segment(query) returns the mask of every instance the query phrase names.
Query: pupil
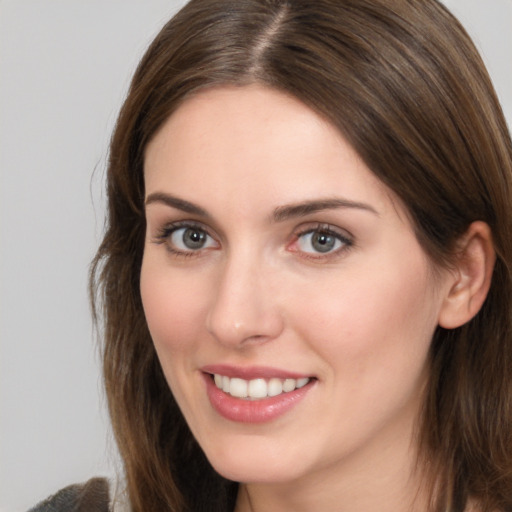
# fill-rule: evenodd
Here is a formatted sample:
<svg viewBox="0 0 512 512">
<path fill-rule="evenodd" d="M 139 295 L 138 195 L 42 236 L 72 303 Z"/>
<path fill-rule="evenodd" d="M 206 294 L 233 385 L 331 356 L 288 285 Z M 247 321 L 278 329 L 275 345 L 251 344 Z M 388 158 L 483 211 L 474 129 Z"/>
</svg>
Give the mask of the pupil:
<svg viewBox="0 0 512 512">
<path fill-rule="evenodd" d="M 190 249 L 198 249 L 202 247 L 205 242 L 206 235 L 205 233 L 192 228 L 189 228 L 184 231 L 183 236 L 183 243 Z"/>
<path fill-rule="evenodd" d="M 329 252 L 334 247 L 335 243 L 335 237 L 326 233 L 318 232 L 313 234 L 312 240 L 312 244 L 316 251 L 323 253 Z"/>
</svg>

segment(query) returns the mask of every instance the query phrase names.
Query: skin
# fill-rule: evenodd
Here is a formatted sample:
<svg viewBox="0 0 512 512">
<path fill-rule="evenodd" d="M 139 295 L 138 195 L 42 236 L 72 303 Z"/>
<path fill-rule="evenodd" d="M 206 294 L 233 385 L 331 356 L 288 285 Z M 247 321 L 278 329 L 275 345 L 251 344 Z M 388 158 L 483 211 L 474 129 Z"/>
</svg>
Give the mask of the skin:
<svg viewBox="0 0 512 512">
<path fill-rule="evenodd" d="M 427 355 L 434 330 L 450 305 L 448 298 L 456 280 L 453 273 L 441 272 L 434 278 L 432 265 L 415 237 L 403 205 L 373 174 L 337 130 L 302 103 L 273 89 L 255 86 L 206 90 L 186 101 L 167 121 L 147 147 L 145 158 L 147 234 L 141 274 L 141 292 L 147 321 L 165 376 L 191 429 L 215 469 L 228 478 L 241 482 L 237 511 L 406 511 L 426 509 L 418 483 L 422 475 L 415 471 L 416 451 L 415 429 L 428 372 Z M 201 367 L 219 363 L 245 367 L 256 365 L 285 369 L 316 378 L 303 399 L 285 414 L 267 423 L 249 424 L 231 421 L 219 415 L 208 401 Z M 272 217 L 285 206 L 336 198 L 355 204 L 276 219 Z M 341 237 L 331 252 L 319 253 L 304 232 L 327 227 Z M 193 250 L 180 244 L 183 220 L 207 234 L 205 246 Z M 154 194 L 168 194 L 197 206 L 192 213 L 167 203 Z"/>
</svg>

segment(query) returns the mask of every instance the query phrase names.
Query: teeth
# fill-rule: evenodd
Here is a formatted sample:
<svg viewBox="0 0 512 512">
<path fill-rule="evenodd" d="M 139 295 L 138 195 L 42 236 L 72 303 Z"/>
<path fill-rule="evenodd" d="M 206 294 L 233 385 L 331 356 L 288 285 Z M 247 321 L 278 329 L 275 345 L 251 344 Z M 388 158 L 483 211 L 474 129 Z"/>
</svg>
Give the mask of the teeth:
<svg viewBox="0 0 512 512">
<path fill-rule="evenodd" d="M 223 376 L 222 379 L 222 390 L 227 393 L 231 392 L 230 391 L 230 381 L 229 377 Z"/>
<path fill-rule="evenodd" d="M 263 398 L 267 397 L 267 382 L 263 379 L 255 379 L 248 382 L 248 396 L 251 398 Z"/>
<path fill-rule="evenodd" d="M 230 380 L 229 392 L 232 396 L 240 398 L 246 398 L 248 395 L 248 384 L 245 380 L 238 378 L 234 378 Z"/>
<path fill-rule="evenodd" d="M 240 378 L 231 378 L 217 374 L 213 374 L 216 387 L 231 395 L 238 398 L 259 399 L 276 396 L 285 393 L 304 387 L 310 380 L 309 378 L 291 379 L 286 379 L 272 378 L 268 380 L 259 378 L 248 381 Z"/>
<path fill-rule="evenodd" d="M 303 387 L 308 383 L 310 379 L 305 377 L 306 378 L 303 378 L 297 379 L 296 387 L 299 388 Z"/>
<path fill-rule="evenodd" d="M 272 378 L 268 383 L 268 389 L 267 393 L 269 397 L 276 396 L 282 393 L 283 391 L 283 384 L 281 380 L 276 378 Z"/>
<path fill-rule="evenodd" d="M 295 389 L 296 385 L 296 380 L 294 379 L 285 379 L 284 383 L 283 384 L 283 391 L 285 392 L 289 392 Z"/>
</svg>

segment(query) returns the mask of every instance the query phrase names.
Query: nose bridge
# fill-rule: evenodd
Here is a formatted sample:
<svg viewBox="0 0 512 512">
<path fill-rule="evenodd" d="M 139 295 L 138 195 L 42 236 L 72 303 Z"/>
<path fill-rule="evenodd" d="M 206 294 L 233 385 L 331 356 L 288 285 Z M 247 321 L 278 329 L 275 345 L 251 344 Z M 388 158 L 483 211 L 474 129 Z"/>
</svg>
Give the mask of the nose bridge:
<svg viewBox="0 0 512 512">
<path fill-rule="evenodd" d="M 207 317 L 207 327 L 209 331 L 220 343 L 235 346 L 243 345 L 249 342 L 264 342 L 276 337 L 282 329 L 282 320 L 273 296 L 269 264 L 248 247 L 229 252 L 218 275 L 217 286 Z"/>
</svg>

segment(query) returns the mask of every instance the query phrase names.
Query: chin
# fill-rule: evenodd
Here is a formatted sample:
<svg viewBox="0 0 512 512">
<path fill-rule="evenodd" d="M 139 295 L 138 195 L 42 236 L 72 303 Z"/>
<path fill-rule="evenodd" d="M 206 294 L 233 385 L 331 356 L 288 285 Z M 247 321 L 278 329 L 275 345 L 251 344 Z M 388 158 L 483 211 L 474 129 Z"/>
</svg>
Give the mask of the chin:
<svg viewBox="0 0 512 512">
<path fill-rule="evenodd" d="M 236 482 L 245 483 L 274 484 L 288 482 L 297 479 L 300 475 L 296 470 L 287 472 L 281 465 L 275 466 L 267 463 L 263 468 L 258 465 L 243 463 L 231 463 L 223 461 L 218 464 L 213 465 L 214 469 L 223 477 Z"/>
<path fill-rule="evenodd" d="M 264 449 L 259 441 L 254 447 L 249 447 L 248 440 L 241 440 L 245 445 L 245 449 L 238 449 L 241 445 L 221 448 L 217 446 L 206 455 L 215 470 L 224 477 L 233 481 L 247 483 L 279 483 L 296 480 L 306 471 L 302 464 L 297 463 L 301 461 L 305 462 L 299 454 L 295 453 L 286 454 L 279 450 L 271 447 Z"/>
</svg>

